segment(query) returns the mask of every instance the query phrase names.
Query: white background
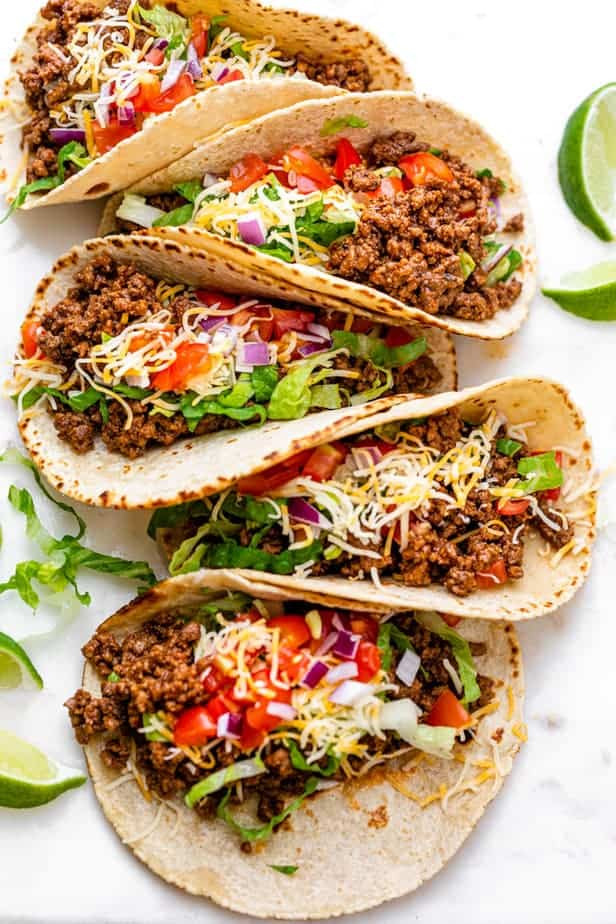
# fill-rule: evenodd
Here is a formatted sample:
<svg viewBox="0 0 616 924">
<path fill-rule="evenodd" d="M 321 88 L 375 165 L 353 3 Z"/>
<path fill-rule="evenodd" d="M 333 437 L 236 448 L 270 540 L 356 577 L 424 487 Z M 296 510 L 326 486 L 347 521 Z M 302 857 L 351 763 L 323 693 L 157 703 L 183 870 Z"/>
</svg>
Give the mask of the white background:
<svg viewBox="0 0 616 924">
<path fill-rule="evenodd" d="M 503 791 L 464 848 L 436 879 L 413 895 L 355 918 L 356 924 L 440 924 L 450 920 L 460 924 L 616 922 L 614 879 L 616 852 L 615 746 L 616 546 L 616 491 L 607 479 L 600 512 L 603 523 L 591 577 L 574 601 L 555 615 L 521 627 L 527 679 L 527 714 L 530 737 Z M 589 92 L 614 78 L 615 6 L 600 0 L 572 3 L 510 2 L 396 2 L 392 0 L 304 0 L 303 9 L 351 18 L 377 31 L 404 60 L 419 90 L 446 99 L 481 122 L 506 146 L 527 188 L 537 227 L 541 279 L 552 281 L 562 273 L 615 255 L 615 246 L 602 244 L 576 222 L 563 203 L 556 180 L 555 157 L 566 117 Z M 234 922 L 245 920 L 165 886 L 122 848 L 103 818 L 88 786 L 46 807 L 25 812 L 0 810 L 0 921 L 93 923 Z M 615 365 L 616 325 L 579 321 L 538 295 L 523 331 L 504 344 L 460 343 L 461 383 L 467 385 L 505 374 L 544 374 L 566 382 L 585 411 L 595 443 L 598 468 L 604 470 L 616 461 Z M 28 737 L 57 758 L 80 767 L 82 760 L 61 704 L 79 684 L 80 648 L 98 622 L 132 594 L 126 583 L 86 578 L 81 582 L 92 591 L 94 603 L 48 637 L 27 644 L 45 680 L 44 692 L 0 695 L 0 726 Z M 63 250 L 95 232 L 99 207 L 67 206 L 21 216 L 0 230 L 1 290 L 0 362 L 9 363 L 20 321 L 39 278 Z M 88 542 L 99 551 L 157 560 L 152 546 L 142 535 L 146 516 L 88 511 Z M 0 466 L 0 514 L 5 540 L 0 555 L 0 581 L 11 573 L 15 562 L 34 555 L 23 538 L 23 521 L 9 509 L 5 497 L 10 483 L 29 484 L 27 474 Z M 33 616 L 12 593 L 0 598 L 0 628 L 19 638 L 50 630 L 58 618 L 44 608 Z M 39 4 L 36 0 L 2 1 L 1 60 L 6 60 Z M 4 402 L 0 414 L 0 441 L 16 441 L 13 408 Z M 44 520 L 58 535 L 70 524 L 41 502 Z"/>
</svg>

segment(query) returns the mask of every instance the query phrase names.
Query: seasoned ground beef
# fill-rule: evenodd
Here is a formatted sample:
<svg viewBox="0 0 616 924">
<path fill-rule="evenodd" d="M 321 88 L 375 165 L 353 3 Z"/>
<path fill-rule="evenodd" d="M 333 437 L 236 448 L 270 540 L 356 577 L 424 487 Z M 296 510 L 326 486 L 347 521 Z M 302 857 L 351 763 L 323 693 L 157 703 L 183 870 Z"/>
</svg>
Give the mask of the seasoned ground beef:
<svg viewBox="0 0 616 924">
<path fill-rule="evenodd" d="M 329 270 L 348 279 L 370 285 L 406 303 L 415 305 L 430 314 L 445 314 L 469 320 L 487 320 L 502 308 L 511 307 L 521 291 L 521 283 L 516 279 L 485 286 L 486 276 L 480 267 L 486 256 L 483 240 L 497 228 L 488 205 L 499 179 L 486 176 L 479 177 L 458 158 L 445 151 L 438 154 L 453 173 L 453 181 L 434 179 L 389 198 L 384 196 L 368 199 L 355 232 L 334 242 L 330 250 Z M 416 142 L 414 133 L 397 132 L 390 136 L 376 140 L 364 154 L 367 165 L 351 168 L 344 177 L 348 187 L 358 192 L 372 189 L 370 176 L 373 169 L 385 164 L 394 165 L 405 155 L 427 149 L 427 145 Z M 472 258 L 477 268 L 465 282 L 460 262 L 461 250 Z M 516 216 L 508 230 L 522 230 L 523 216 Z"/>
<path fill-rule="evenodd" d="M 157 281 L 130 264 L 118 264 L 106 254 L 95 258 L 75 275 L 75 285 L 59 303 L 48 308 L 41 316 L 37 334 L 38 345 L 45 356 L 66 369 L 67 378 L 74 370 L 76 362 L 88 356 L 93 347 L 100 344 L 104 337 L 116 336 L 129 324 L 160 311 L 162 304 L 156 297 Z M 72 409 L 56 399 L 54 408 L 50 406 L 56 432 L 78 454 L 90 452 L 99 433 L 108 449 L 132 459 L 142 455 L 149 447 L 157 445 L 168 446 L 183 437 L 194 435 L 180 410 L 171 416 L 152 414 L 139 398 L 125 397 L 124 404 L 112 400 L 103 405 L 97 402 L 82 411 Z M 393 370 L 393 393 L 428 392 L 436 389 L 442 377 L 429 354 L 424 354 L 413 363 Z M 334 361 L 335 371 L 343 369 L 359 372 L 359 376 L 351 380 L 352 392 L 364 392 L 385 382 L 384 374 L 367 361 L 339 354 Z M 194 431 L 196 436 L 239 427 L 237 421 L 222 414 L 206 414 L 199 421 Z M 181 293 L 167 305 L 173 320 L 179 326 L 190 301 Z M 376 319 L 370 329 L 377 336 L 385 336 L 385 327 Z M 343 328 L 347 317 L 336 311 L 330 321 Z M 422 335 L 421 328 L 408 328 L 413 339 Z M 132 417 L 128 429 L 126 406 L 130 407 Z M 330 381 L 336 384 L 343 380 L 334 377 Z"/>
<path fill-rule="evenodd" d="M 313 62 L 299 54 L 296 60 L 296 67 L 297 71 L 304 73 L 308 78 L 322 84 L 337 86 L 352 92 L 365 92 L 370 87 L 371 77 L 367 64 L 358 59 L 352 59 L 330 62 Z"/>
<path fill-rule="evenodd" d="M 106 631 L 98 630 L 83 649 L 84 656 L 101 678 L 101 693 L 98 697 L 81 688 L 66 703 L 77 740 L 85 745 L 101 734 L 105 736 L 100 758 L 109 769 L 120 773 L 131 759 L 145 780 L 146 786 L 163 798 L 180 796 L 200 779 L 247 756 L 236 744 L 222 739 L 212 747 L 194 747 L 189 751 L 173 747 L 173 742 L 148 740 L 142 731 L 147 715 L 157 714 L 170 729 L 183 709 L 208 703 L 212 694 L 205 691 L 201 677 L 208 660 L 194 661 L 194 647 L 200 636 L 200 624 L 170 611 L 121 639 Z M 455 666 L 456 660 L 450 644 L 418 623 L 411 612 L 392 617 L 396 628 L 407 636 L 421 660 L 421 669 L 409 688 L 401 683 L 394 671 L 400 654 L 394 646 L 387 679 L 398 688 L 390 694 L 394 698 L 412 698 L 426 716 L 441 693 L 447 689 L 455 690 L 444 660 Z M 293 766 L 290 753 L 279 739 L 264 744 L 261 754 L 267 773 L 242 782 L 246 794 L 255 793 L 257 797 L 257 816 L 264 823 L 284 810 L 290 799 L 304 791 L 308 774 Z M 369 739 L 370 754 L 383 754 L 400 748 L 398 739 L 387 737 Z M 202 801 L 195 808 L 202 817 L 211 818 L 223 793 L 219 792 Z M 481 697 L 472 707 L 486 704 L 492 697 L 492 680 L 478 675 Z M 486 653 L 485 645 L 474 645 L 473 656 L 480 657 Z M 312 606 L 294 603 L 294 612 L 306 612 Z M 361 769 L 361 758 L 352 757 L 350 762 L 355 770 Z M 325 770 L 330 758 L 326 755 L 317 764 Z M 343 771 L 337 770 L 332 779 L 343 780 Z M 237 802 L 237 792 L 232 792 L 231 803 Z"/>
</svg>

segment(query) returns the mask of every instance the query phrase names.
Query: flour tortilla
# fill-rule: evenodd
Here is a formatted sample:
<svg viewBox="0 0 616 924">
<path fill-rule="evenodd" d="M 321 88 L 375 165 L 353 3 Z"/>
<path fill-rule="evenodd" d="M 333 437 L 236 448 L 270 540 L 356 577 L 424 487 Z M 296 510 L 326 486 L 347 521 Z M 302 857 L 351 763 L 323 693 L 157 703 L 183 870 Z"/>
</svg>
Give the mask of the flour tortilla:
<svg viewBox="0 0 616 924">
<path fill-rule="evenodd" d="M 171 505 L 215 490 L 219 479 L 228 468 L 234 473 L 236 463 L 243 469 L 261 464 L 271 438 L 276 440 L 283 454 L 294 441 L 309 439 L 316 430 L 326 440 L 330 422 L 368 416 L 391 403 L 386 400 L 337 412 L 316 413 L 297 421 L 269 421 L 262 429 L 243 428 L 182 440 L 168 447 L 153 448 L 134 461 L 106 449 L 100 438 L 90 453 L 78 455 L 58 437 L 50 414 L 41 406 L 20 421 L 20 430 L 25 446 L 40 469 L 57 489 L 77 500 L 100 506 L 131 508 Z M 108 254 L 121 263 L 131 262 L 146 273 L 174 282 L 183 282 L 205 288 L 276 298 L 320 308 L 330 307 L 347 312 L 347 303 L 315 292 L 296 291 L 293 286 L 267 276 L 248 266 L 235 265 L 219 255 L 200 250 L 194 251 L 175 242 L 142 236 L 119 236 L 93 240 L 74 248 L 61 258 L 38 286 L 28 317 L 38 315 L 61 300 L 74 285 L 74 274 L 97 255 Z M 441 389 L 455 389 L 457 381 L 455 348 L 450 334 L 433 328 L 422 328 L 417 331 L 428 339 L 431 356 L 442 374 Z M 376 318 L 370 311 L 360 310 L 359 314 Z"/>
<path fill-rule="evenodd" d="M 205 172 L 226 177 L 230 167 L 246 153 L 253 152 L 267 158 L 293 144 L 303 145 L 317 155 L 331 152 L 341 134 L 362 149 L 377 137 L 401 130 L 414 131 L 418 139 L 457 155 L 476 169 L 489 168 L 508 185 L 500 200 L 502 222 L 521 212 L 525 217 L 525 231 L 513 234 L 498 234 L 499 240 L 510 242 L 523 254 L 524 262 L 517 273 L 524 286 L 515 304 L 486 321 L 471 321 L 440 315 L 433 315 L 365 285 L 343 279 L 318 268 L 284 262 L 239 242 L 233 242 L 193 226 L 157 228 L 149 232 L 221 253 L 303 288 L 341 297 L 355 305 L 368 305 L 392 316 L 411 318 L 456 333 L 483 339 L 501 339 L 518 329 L 526 317 L 536 286 L 536 263 L 533 228 L 526 196 L 505 152 L 478 124 L 444 103 L 407 92 L 380 92 L 368 94 L 351 94 L 327 100 L 309 100 L 259 118 L 221 137 L 210 139 L 182 159 L 135 185 L 131 192 L 147 195 L 171 190 L 179 182 L 202 177 Z M 368 122 L 365 128 L 343 128 L 338 134 L 322 137 L 320 133 L 326 121 L 351 115 Z M 99 232 L 105 234 L 117 229 L 115 214 L 121 198 L 110 199 Z"/>
<path fill-rule="evenodd" d="M 480 672 L 496 680 L 497 710 L 480 721 L 477 739 L 457 751 L 470 760 L 464 772 L 462 763 L 428 758 L 416 763 L 417 751 L 375 770 L 354 783 L 321 793 L 306 802 L 263 847 L 248 855 L 240 851 L 238 838 L 221 820 L 202 820 L 179 800 L 172 801 L 173 809 L 164 809 L 156 829 L 144 838 L 161 803 L 148 803 L 132 781 L 111 789 L 119 774 L 106 768 L 100 757 L 101 741 L 93 741 L 85 749 L 90 775 L 103 811 L 123 842 L 156 874 L 191 893 L 208 898 L 229 909 L 260 918 L 324 918 L 362 910 L 411 892 L 441 869 L 466 839 L 509 773 L 520 743 L 524 689 L 520 647 L 511 624 L 468 621 L 456 627 L 467 639 L 486 643 L 487 655 L 475 658 Z M 101 628 L 122 636 L 168 610 L 191 612 L 194 607 L 231 589 L 266 599 L 303 599 L 293 588 L 270 587 L 267 575 L 254 578 L 241 572 L 202 572 L 166 581 L 108 619 Z M 423 809 L 400 788 L 422 799 L 444 786 L 450 789 L 463 774 L 467 782 L 475 781 L 475 792 L 466 789 L 442 804 L 437 799 Z M 89 664 L 85 664 L 83 687 L 95 694 L 100 690 L 99 679 Z M 269 865 L 297 865 L 294 876 L 284 876 Z M 322 606 L 345 606 L 341 601 L 324 595 L 314 600 Z M 481 770 L 471 761 L 489 761 Z M 509 709 L 509 688 L 513 697 L 514 708 Z M 485 767 L 500 766 L 498 775 Z"/>
<path fill-rule="evenodd" d="M 280 107 L 285 107 L 309 98 L 328 98 L 344 93 L 339 88 L 304 79 L 279 77 L 232 83 L 203 90 L 168 113 L 148 119 L 144 129 L 100 158 L 56 189 L 44 194 L 30 197 L 24 208 L 95 199 L 122 189 L 188 153 L 204 139 Z M 229 26 L 249 37 L 274 36 L 280 48 L 292 55 L 309 52 L 311 59 L 327 61 L 359 57 L 369 66 L 372 77 L 371 89 L 410 89 L 412 84 L 401 63 L 371 32 L 353 24 L 292 10 L 277 10 L 263 6 L 255 0 L 236 0 L 230 5 L 223 0 L 176 0 L 174 6 L 184 15 L 202 12 L 211 17 L 225 14 Z M 10 75 L 5 84 L 5 96 L 12 102 L 6 111 L 0 159 L 8 185 L 7 194 L 11 199 L 25 180 L 25 159 L 21 144 L 21 125 L 29 116 L 18 74 L 29 67 L 37 47 L 36 37 L 45 22 L 40 15 L 27 32 L 12 59 Z M 94 0 L 103 9 L 110 0 Z"/>
<path fill-rule="evenodd" d="M 464 420 L 481 420 L 492 407 L 504 413 L 512 425 L 535 420 L 535 425 L 528 429 L 530 450 L 541 450 L 556 446 L 570 448 L 577 456 L 564 455 L 566 489 L 558 504 L 565 514 L 587 510 L 584 520 L 590 525 L 578 525 L 575 535 L 579 550 L 564 557 L 556 567 L 550 563 L 555 550 L 545 554 L 545 542 L 537 535 L 528 535 L 525 541 L 524 578 L 492 589 L 478 590 L 465 597 L 457 597 L 438 584 L 422 587 L 406 586 L 391 579 L 384 579 L 380 589 L 370 580 L 349 580 L 344 577 L 298 577 L 269 575 L 267 580 L 278 587 L 292 587 L 302 594 L 309 591 L 337 596 L 375 606 L 382 605 L 392 609 L 431 609 L 463 616 L 492 620 L 519 620 L 528 619 L 550 612 L 570 599 L 583 583 L 589 571 L 592 545 L 595 537 L 596 494 L 591 486 L 592 452 L 583 417 L 563 387 L 549 380 L 516 378 L 503 380 L 453 393 L 399 403 L 373 417 L 332 427 L 336 440 L 393 421 L 422 418 L 458 406 Z M 164 556 L 168 559 L 185 534 L 169 530 L 160 530 L 158 536 Z M 566 498 L 577 493 L 583 495 L 570 503 Z M 322 441 L 310 440 L 301 445 L 312 446 Z M 273 439 L 270 445 L 271 455 L 276 457 Z M 265 462 L 256 471 L 268 468 Z"/>
</svg>

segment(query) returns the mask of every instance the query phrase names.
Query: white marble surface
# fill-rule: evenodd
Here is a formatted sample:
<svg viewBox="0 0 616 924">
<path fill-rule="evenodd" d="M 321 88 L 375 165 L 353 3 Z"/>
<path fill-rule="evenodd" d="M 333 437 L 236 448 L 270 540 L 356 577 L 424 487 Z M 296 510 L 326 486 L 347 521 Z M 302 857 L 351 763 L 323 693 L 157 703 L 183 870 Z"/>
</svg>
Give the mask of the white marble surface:
<svg viewBox="0 0 616 924">
<path fill-rule="evenodd" d="M 580 924 L 616 921 L 615 863 L 616 859 L 616 778 L 614 649 L 616 645 L 616 524 L 602 529 L 590 581 L 574 601 L 557 614 L 521 628 L 528 686 L 527 713 L 530 737 L 503 792 L 460 853 L 437 878 L 414 895 L 355 918 L 356 924 L 437 924 L 454 919 L 459 924 Z M 614 78 L 613 63 L 616 11 L 606 0 L 553 4 L 534 2 L 404 3 L 393 0 L 305 0 L 301 7 L 356 19 L 378 31 L 405 60 L 419 90 L 443 97 L 483 122 L 510 152 L 530 194 L 537 227 L 542 278 L 614 255 L 614 246 L 602 244 L 574 220 L 563 203 L 556 181 L 555 156 L 565 118 L 586 93 Z M 0 809 L 0 921 L 34 924 L 146 924 L 204 922 L 226 924 L 243 920 L 164 885 L 123 850 L 103 819 L 90 789 L 85 787 L 44 808 L 20 813 Z M 460 344 L 463 385 L 506 374 L 542 373 L 564 381 L 587 412 L 600 469 L 616 462 L 616 413 L 613 400 L 616 326 L 578 322 L 538 295 L 524 331 L 503 345 Z M 126 585 L 91 578 L 82 581 L 93 593 L 93 604 L 52 636 L 27 645 L 47 684 L 42 693 L 1 695 L 0 725 L 32 739 L 54 756 L 77 766 L 82 762 L 61 704 L 79 683 L 78 649 L 101 619 L 130 595 Z M 38 278 L 64 249 L 94 232 L 98 209 L 64 207 L 22 216 L 0 229 L 3 321 L 0 336 L 1 362 L 9 361 L 20 320 Z M 143 534 L 144 517 L 96 512 L 87 514 L 90 544 L 99 549 L 135 557 L 155 554 Z M 5 540 L 0 556 L 0 576 L 10 575 L 14 562 L 32 555 L 23 537 L 23 524 L 4 499 L 9 483 L 29 484 L 26 474 L 0 468 L 0 514 Z M 0 628 L 19 638 L 48 630 L 55 624 L 52 610 L 31 615 L 13 594 L 0 598 Z M 3 1 L 0 57 L 4 62 L 38 6 L 39 0 Z M 12 410 L 5 403 L 0 411 L 0 440 L 16 439 Z M 602 520 L 616 519 L 616 491 L 608 479 L 603 499 Z M 41 504 L 46 521 L 58 532 L 64 524 L 61 516 Z"/>
</svg>

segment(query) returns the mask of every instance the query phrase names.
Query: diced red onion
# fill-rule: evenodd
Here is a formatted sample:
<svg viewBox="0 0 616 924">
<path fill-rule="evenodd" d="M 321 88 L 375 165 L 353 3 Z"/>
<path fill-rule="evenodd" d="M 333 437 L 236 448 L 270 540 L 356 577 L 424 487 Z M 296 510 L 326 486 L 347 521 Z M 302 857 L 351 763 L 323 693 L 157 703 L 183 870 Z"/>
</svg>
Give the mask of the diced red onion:
<svg viewBox="0 0 616 924">
<path fill-rule="evenodd" d="M 243 344 L 241 360 L 243 364 L 255 366 L 263 366 L 269 364 L 269 348 L 266 342 L 251 341 Z"/>
<path fill-rule="evenodd" d="M 330 331 L 325 325 L 317 323 L 312 322 L 307 324 L 307 328 L 309 332 L 320 337 L 331 344 L 332 340 Z"/>
<path fill-rule="evenodd" d="M 135 123 L 135 109 L 132 103 L 128 102 L 123 106 L 118 106 L 118 123 L 125 125 L 131 125 Z"/>
<path fill-rule="evenodd" d="M 329 695 L 329 700 L 334 703 L 340 705 L 353 705 L 366 696 L 373 693 L 374 689 L 373 685 L 352 680 L 346 680 Z"/>
<path fill-rule="evenodd" d="M 227 66 L 223 66 L 216 74 L 216 68 L 212 73 L 213 78 L 217 83 L 225 77 L 226 77 L 229 72 L 229 68 Z"/>
<path fill-rule="evenodd" d="M 202 79 L 203 72 L 197 52 L 193 43 L 192 42 L 188 45 L 187 52 L 187 72 L 196 80 Z"/>
<path fill-rule="evenodd" d="M 481 264 L 481 268 L 485 273 L 489 273 L 513 248 L 513 244 L 504 244 Z"/>
<path fill-rule="evenodd" d="M 332 624 L 334 628 L 340 631 L 346 631 L 345 627 L 338 613 L 334 613 L 332 620 Z"/>
<path fill-rule="evenodd" d="M 237 339 L 237 327 L 226 323 L 216 330 L 218 334 L 222 334 L 230 339 L 230 345 L 223 354 L 226 356 L 230 355 L 234 350 Z"/>
<path fill-rule="evenodd" d="M 351 679 L 358 675 L 358 666 L 356 662 L 352 661 L 348 661 L 337 665 L 329 670 L 326 676 L 326 681 L 333 684 Z"/>
<path fill-rule="evenodd" d="M 266 709 L 266 713 L 273 716 L 278 717 L 284 720 L 293 720 L 297 714 L 296 708 L 288 704 L 274 701 L 268 703 Z"/>
<path fill-rule="evenodd" d="M 311 688 L 315 688 L 318 684 L 328 672 L 328 667 L 324 662 L 316 660 L 311 666 L 305 675 L 301 682 L 301 685 Z"/>
<path fill-rule="evenodd" d="M 352 449 L 353 460 L 358 466 L 362 466 L 365 462 L 365 454 L 362 459 L 362 453 L 367 453 L 374 463 L 378 463 L 383 457 L 381 451 L 375 446 L 359 446 Z"/>
<path fill-rule="evenodd" d="M 161 92 L 163 93 L 175 86 L 180 77 L 183 73 L 187 63 L 179 59 L 172 59 L 169 64 L 167 71 L 161 83 Z"/>
<path fill-rule="evenodd" d="M 224 323 L 228 322 L 230 316 L 226 315 L 222 315 L 217 317 L 211 316 L 203 319 L 199 322 L 199 326 L 205 331 L 210 331 Z"/>
<path fill-rule="evenodd" d="M 220 716 L 217 721 L 217 736 L 229 739 L 238 739 L 241 733 L 242 719 L 241 714 L 227 712 Z"/>
<path fill-rule="evenodd" d="M 238 232 L 245 243 L 256 246 L 264 245 L 266 238 L 266 233 L 263 221 L 260 215 L 255 212 L 241 217 L 237 221 Z"/>
<path fill-rule="evenodd" d="M 63 145 L 73 141 L 80 142 L 85 142 L 85 131 L 78 129 L 73 129 L 51 128 L 49 134 L 53 141 L 61 145 Z"/>
<path fill-rule="evenodd" d="M 498 221 L 500 217 L 501 211 L 500 202 L 499 197 L 496 196 L 488 201 L 488 206 L 487 208 L 489 216 L 494 220 Z"/>
<path fill-rule="evenodd" d="M 331 528 L 332 525 L 330 521 L 313 506 L 301 498 L 290 498 L 288 505 L 288 509 L 289 515 L 292 520 L 325 529 Z"/>
<path fill-rule="evenodd" d="M 327 350 L 328 346 L 324 343 L 306 343 L 298 348 L 298 353 L 303 357 L 307 357 L 316 353 L 322 352 Z"/>
<path fill-rule="evenodd" d="M 331 650 L 335 641 L 337 636 L 337 632 L 330 632 L 324 639 L 316 650 L 315 653 L 315 657 L 320 657 L 324 655 Z"/>
<path fill-rule="evenodd" d="M 162 38 L 158 39 L 154 42 L 152 47 L 161 50 L 165 50 L 170 42 L 166 39 Z"/>
<path fill-rule="evenodd" d="M 360 637 L 345 630 L 339 631 L 333 647 L 333 653 L 338 656 L 345 659 L 354 659 L 359 645 Z"/>
<path fill-rule="evenodd" d="M 395 671 L 396 675 L 405 686 L 411 686 L 417 674 L 421 662 L 419 656 L 414 652 L 407 648 L 397 666 Z"/>
<path fill-rule="evenodd" d="M 218 183 L 218 179 L 215 175 L 210 173 L 206 173 L 203 178 L 202 184 L 204 189 L 206 189 L 215 184 Z"/>
</svg>

